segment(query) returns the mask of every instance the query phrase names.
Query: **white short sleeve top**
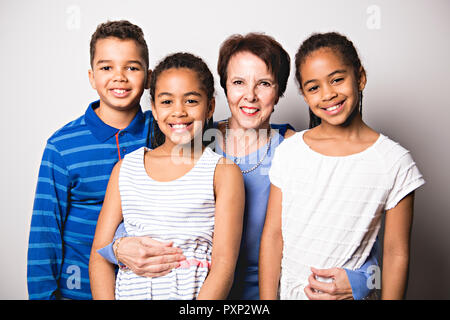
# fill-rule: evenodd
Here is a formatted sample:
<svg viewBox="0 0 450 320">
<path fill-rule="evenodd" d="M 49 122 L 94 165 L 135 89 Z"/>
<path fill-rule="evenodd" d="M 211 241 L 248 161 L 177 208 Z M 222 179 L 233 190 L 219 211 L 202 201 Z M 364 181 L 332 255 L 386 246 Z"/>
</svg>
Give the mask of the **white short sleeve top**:
<svg viewBox="0 0 450 320">
<path fill-rule="evenodd" d="M 310 267 L 323 268 L 340 267 L 354 270 L 360 267 L 366 260 L 376 239 L 380 227 L 382 214 L 387 210 L 394 208 L 400 200 L 425 182 L 408 150 L 381 134 L 374 144 L 360 153 L 340 157 L 326 156 L 312 150 L 302 139 L 307 130 L 297 133 L 285 141 L 276 149 L 269 175 L 272 184 L 280 188 L 282 192 L 282 223 L 283 247 L 282 270 L 280 285 L 280 299 L 306 299 L 303 289 L 307 284 L 307 278 L 311 274 Z"/>
</svg>

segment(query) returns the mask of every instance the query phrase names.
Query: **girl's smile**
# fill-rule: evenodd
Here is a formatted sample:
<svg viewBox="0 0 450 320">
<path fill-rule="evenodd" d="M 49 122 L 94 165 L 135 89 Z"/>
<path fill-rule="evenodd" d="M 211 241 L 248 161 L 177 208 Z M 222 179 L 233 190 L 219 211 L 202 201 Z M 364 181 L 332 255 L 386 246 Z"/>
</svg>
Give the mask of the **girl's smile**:
<svg viewBox="0 0 450 320">
<path fill-rule="evenodd" d="M 322 109 L 326 114 L 331 115 L 335 115 L 339 113 L 344 109 L 344 105 L 346 101 L 345 99 L 344 101 L 331 105 L 332 106 L 322 107 Z"/>
<path fill-rule="evenodd" d="M 172 130 L 172 132 L 177 133 L 183 133 L 192 130 L 193 124 L 193 122 L 190 122 L 186 123 L 169 123 L 169 126 Z"/>
</svg>

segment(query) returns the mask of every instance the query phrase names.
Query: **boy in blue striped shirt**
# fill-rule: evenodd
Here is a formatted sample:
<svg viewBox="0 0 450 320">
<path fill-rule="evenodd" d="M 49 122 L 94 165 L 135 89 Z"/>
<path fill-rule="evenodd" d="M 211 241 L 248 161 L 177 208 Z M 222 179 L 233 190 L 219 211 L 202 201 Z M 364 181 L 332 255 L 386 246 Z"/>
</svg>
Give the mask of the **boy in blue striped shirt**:
<svg viewBox="0 0 450 320">
<path fill-rule="evenodd" d="M 92 299 L 90 288 L 88 270 L 89 258 L 97 221 L 111 171 L 115 164 L 128 153 L 150 143 L 149 134 L 153 119 L 150 111 L 143 113 L 139 103 L 144 90 L 148 85 L 150 72 L 147 45 L 141 28 L 123 20 L 100 24 L 92 36 L 90 46 L 91 69 L 88 74 L 91 85 L 97 92 L 101 99 L 90 104 L 85 114 L 56 131 L 47 141 L 40 167 L 32 217 L 29 241 L 27 274 L 29 299 Z"/>
</svg>

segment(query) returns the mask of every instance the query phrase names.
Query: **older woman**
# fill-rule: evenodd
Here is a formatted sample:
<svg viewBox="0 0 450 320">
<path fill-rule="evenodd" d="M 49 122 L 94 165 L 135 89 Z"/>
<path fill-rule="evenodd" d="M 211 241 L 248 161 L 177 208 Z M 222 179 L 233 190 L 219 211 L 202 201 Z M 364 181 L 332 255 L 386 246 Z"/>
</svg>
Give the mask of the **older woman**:
<svg viewBox="0 0 450 320">
<path fill-rule="evenodd" d="M 259 299 L 258 268 L 260 240 L 264 224 L 270 187 L 268 173 L 276 147 L 286 138 L 295 133 L 289 124 L 280 125 L 270 124 L 270 118 L 276 104 L 285 92 L 290 71 L 290 59 L 288 54 L 279 43 L 269 36 L 257 33 L 251 33 L 246 35 L 234 35 L 225 40 L 221 46 L 217 66 L 221 85 L 224 90 L 232 117 L 214 124 L 221 134 L 216 141 L 216 152 L 233 160 L 241 169 L 244 178 L 246 197 L 243 234 L 239 259 L 236 269 L 234 282 L 229 298 L 234 299 Z M 165 274 L 178 265 L 178 261 L 183 259 L 183 255 L 169 244 L 162 244 L 147 238 L 130 238 L 121 238 L 120 247 L 116 246 L 115 252 L 119 260 L 135 272 L 143 276 L 159 276 Z M 360 270 L 353 271 L 336 268 L 324 270 L 314 270 L 306 293 L 310 299 L 361 299 L 368 295 L 368 274 L 363 272 L 371 265 L 376 264 L 374 251 Z M 319 282 L 315 276 L 334 279 L 332 283 Z"/>
</svg>

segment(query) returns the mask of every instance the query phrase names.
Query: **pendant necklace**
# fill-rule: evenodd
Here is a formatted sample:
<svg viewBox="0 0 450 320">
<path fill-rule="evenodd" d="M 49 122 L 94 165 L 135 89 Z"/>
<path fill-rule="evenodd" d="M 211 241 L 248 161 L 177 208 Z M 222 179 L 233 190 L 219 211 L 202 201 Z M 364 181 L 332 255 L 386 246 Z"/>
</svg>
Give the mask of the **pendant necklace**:
<svg viewBox="0 0 450 320">
<path fill-rule="evenodd" d="M 251 168 L 247 170 L 242 170 L 240 171 L 244 174 L 246 174 L 253 171 L 259 167 L 266 157 L 269 151 L 271 143 L 271 135 L 270 124 L 269 126 L 269 140 L 267 144 L 266 150 L 263 157 L 259 160 L 257 164 Z M 229 128 L 229 120 L 227 119 L 225 123 L 226 124 L 226 128 L 224 142 L 224 153 L 226 153 L 227 147 L 227 135 Z M 233 161 L 237 164 L 239 164 L 239 159 L 236 157 L 235 156 Z"/>
</svg>

